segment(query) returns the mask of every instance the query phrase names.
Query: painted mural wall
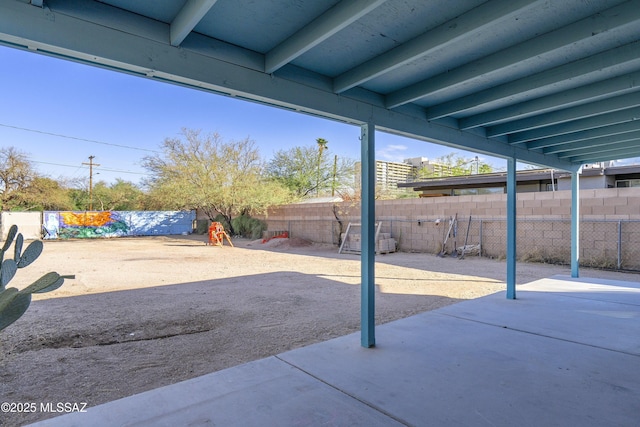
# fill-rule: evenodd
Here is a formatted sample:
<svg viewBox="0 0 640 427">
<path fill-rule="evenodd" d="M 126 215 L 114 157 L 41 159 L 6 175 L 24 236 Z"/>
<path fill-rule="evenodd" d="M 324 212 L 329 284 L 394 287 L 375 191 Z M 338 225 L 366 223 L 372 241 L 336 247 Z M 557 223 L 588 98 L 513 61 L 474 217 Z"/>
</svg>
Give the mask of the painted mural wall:
<svg viewBox="0 0 640 427">
<path fill-rule="evenodd" d="M 82 212 L 60 211 L 44 211 L 43 216 L 43 228 L 45 232 L 45 239 L 99 238 L 138 236 L 171 235 L 191 233 L 193 229 L 193 222 L 196 216 L 195 211 L 98 211 Z"/>
</svg>

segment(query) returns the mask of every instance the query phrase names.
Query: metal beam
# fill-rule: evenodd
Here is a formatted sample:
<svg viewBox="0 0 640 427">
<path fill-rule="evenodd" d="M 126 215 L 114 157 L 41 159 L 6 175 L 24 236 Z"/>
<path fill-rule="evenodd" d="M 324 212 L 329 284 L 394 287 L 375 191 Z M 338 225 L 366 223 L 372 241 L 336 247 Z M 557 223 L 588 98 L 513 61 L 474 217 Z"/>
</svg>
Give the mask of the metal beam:
<svg viewBox="0 0 640 427">
<path fill-rule="evenodd" d="M 585 43 L 595 43 L 597 39 L 603 37 L 612 29 L 634 23 L 640 19 L 640 9 L 634 1 L 629 1 L 620 5 L 555 30 L 462 66 L 401 89 L 387 96 L 387 108 L 393 108 L 426 97 L 440 91 L 465 84 L 474 79 L 482 78 L 491 73 L 519 63 L 524 62 L 533 57 L 543 56 L 547 53 L 567 47 L 574 48 L 576 44 Z M 463 126 L 473 126 L 471 121 Z"/>
<path fill-rule="evenodd" d="M 556 147 L 551 147 L 542 151 L 548 154 L 547 150 L 552 151 L 561 158 L 567 158 L 596 153 L 600 153 L 613 150 L 620 148 L 632 148 L 630 143 L 640 139 L 640 129 L 618 135 L 612 135 L 591 139 L 587 141 L 582 141 L 568 146 Z"/>
<path fill-rule="evenodd" d="M 601 155 L 585 156 L 579 160 L 582 164 L 586 164 L 600 162 L 607 162 L 613 159 L 618 160 L 630 159 L 640 157 L 639 151 L 635 150 L 625 154 L 625 153 L 616 152 L 614 156 L 612 153 L 604 153 Z"/>
<path fill-rule="evenodd" d="M 376 172 L 375 149 L 375 127 L 371 122 L 361 125 L 361 345 L 366 348 L 375 346 L 375 223 L 375 194 Z"/>
<path fill-rule="evenodd" d="M 509 135 L 509 144 L 524 144 L 528 148 L 543 148 L 544 145 L 532 145 L 536 143 L 544 144 L 543 138 L 549 138 L 560 135 L 566 135 L 575 132 L 623 123 L 633 122 L 640 123 L 640 107 L 635 107 L 596 116 L 588 116 L 584 118 L 549 126 L 537 128 L 515 134 Z M 528 141 L 533 141 L 531 147 Z"/>
<path fill-rule="evenodd" d="M 421 35 L 338 76 L 334 80 L 334 92 L 340 93 L 391 71 L 417 59 L 427 55 L 435 49 L 444 49 L 451 44 L 463 38 L 472 37 L 476 33 L 498 20 L 506 18 L 533 3 L 529 0 L 497 0 L 495 1 L 487 2 L 476 8 Z"/>
<path fill-rule="evenodd" d="M 542 153 L 527 150 L 520 147 L 515 147 L 503 142 L 482 137 L 477 135 L 456 130 L 433 122 L 426 121 L 421 118 L 410 118 L 399 114 L 383 115 L 374 114 L 378 130 L 410 138 L 439 144 L 451 147 L 485 154 L 506 159 L 515 155 L 522 161 L 544 167 L 552 167 L 568 171 L 577 169 L 580 165 L 565 161 L 558 161 L 557 156 L 548 156 Z"/>
<path fill-rule="evenodd" d="M 580 155 L 576 154 L 575 156 L 570 158 L 573 161 L 578 162 L 583 164 L 588 163 L 592 163 L 598 161 L 605 161 L 614 159 L 617 160 L 628 158 L 640 157 L 640 140 L 630 141 L 626 144 L 623 144 L 614 148 L 597 152 L 588 153 L 584 153 Z"/>
<path fill-rule="evenodd" d="M 516 205 L 517 197 L 516 188 L 517 184 L 516 165 L 516 157 L 507 160 L 507 278 L 507 299 L 516 299 L 516 234 L 517 230 L 516 215 Z"/>
<path fill-rule="evenodd" d="M 608 137 L 602 138 L 603 143 L 599 145 L 595 146 L 572 150 L 565 153 L 558 153 L 558 157 L 565 158 L 574 158 L 610 152 L 612 155 L 616 155 L 614 153 L 619 151 L 630 152 L 638 149 L 636 142 L 640 139 L 640 132 L 636 132 L 634 133 L 624 134 L 626 138 L 614 138 Z"/>
<path fill-rule="evenodd" d="M 450 115 L 463 113 L 468 110 L 472 110 L 480 105 L 490 104 L 505 100 L 514 105 L 518 99 L 523 99 L 530 93 L 537 92 L 546 87 L 551 88 L 578 79 L 603 80 L 610 77 L 612 70 L 618 69 L 623 65 L 637 68 L 640 64 L 638 53 L 640 46 L 640 40 L 601 53 L 528 76 L 497 86 L 474 93 L 458 99 L 430 107 L 427 111 L 427 118 L 431 120 L 444 117 Z"/>
<path fill-rule="evenodd" d="M 216 2 L 218 0 L 188 0 L 171 23 L 170 28 L 170 44 L 173 46 L 179 46 L 198 23 L 206 14 Z"/>
<path fill-rule="evenodd" d="M 330 9 L 267 53 L 265 57 L 265 73 L 272 73 L 283 66 L 346 27 L 382 4 L 387 0 L 344 0 Z"/>
<path fill-rule="evenodd" d="M 552 154 L 563 151 L 565 149 L 573 149 L 585 145 L 589 145 L 591 139 L 613 135 L 617 135 L 638 130 L 640 129 L 640 123 L 631 121 L 593 128 L 575 132 L 568 133 L 531 142 L 526 144 L 527 149 L 541 149 L 545 153 Z"/>
<path fill-rule="evenodd" d="M 625 110 L 640 106 L 640 96 L 635 92 L 606 99 L 525 119 L 518 120 L 486 128 L 487 136 L 494 137 L 510 134 L 509 143 L 526 142 L 525 138 L 536 139 L 545 136 L 553 136 L 557 133 L 545 132 L 545 129 L 550 130 L 552 125 L 556 125 L 577 120 L 589 120 L 589 118 L 620 111 L 622 119 L 615 122 L 608 120 L 606 124 L 618 123 L 629 120 L 623 118 L 630 116 L 622 110 Z M 584 126 L 578 130 L 595 127 L 587 125 L 590 122 L 581 122 Z M 538 133 L 534 132 L 524 134 L 524 132 L 540 129 Z M 609 120 L 615 117 L 609 116 Z"/>
<path fill-rule="evenodd" d="M 43 6 L 43 1 L 45 0 L 30 0 L 31 5 L 42 8 Z"/>
<path fill-rule="evenodd" d="M 506 121 L 520 119 L 553 111 L 620 95 L 640 90 L 640 72 L 636 72 L 592 84 L 579 87 L 517 104 L 464 118 L 459 120 L 460 129 L 470 129 L 475 127 L 496 125 Z"/>
</svg>

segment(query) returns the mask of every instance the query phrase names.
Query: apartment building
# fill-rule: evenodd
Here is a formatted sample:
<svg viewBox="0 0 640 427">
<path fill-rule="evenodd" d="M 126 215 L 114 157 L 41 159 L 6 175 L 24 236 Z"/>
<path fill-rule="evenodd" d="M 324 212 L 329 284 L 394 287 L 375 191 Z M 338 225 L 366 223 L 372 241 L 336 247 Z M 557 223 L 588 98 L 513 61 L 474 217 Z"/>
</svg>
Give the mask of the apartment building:
<svg viewBox="0 0 640 427">
<path fill-rule="evenodd" d="M 450 167 L 445 165 L 431 162 L 427 157 L 416 157 L 414 158 L 405 159 L 401 162 L 395 162 L 376 160 L 376 182 L 379 190 L 387 192 L 407 192 L 411 190 L 403 185 L 413 182 L 418 179 L 420 171 L 424 171 L 431 176 L 450 176 Z M 356 179 L 359 183 L 360 175 L 360 163 L 356 162 Z"/>
</svg>

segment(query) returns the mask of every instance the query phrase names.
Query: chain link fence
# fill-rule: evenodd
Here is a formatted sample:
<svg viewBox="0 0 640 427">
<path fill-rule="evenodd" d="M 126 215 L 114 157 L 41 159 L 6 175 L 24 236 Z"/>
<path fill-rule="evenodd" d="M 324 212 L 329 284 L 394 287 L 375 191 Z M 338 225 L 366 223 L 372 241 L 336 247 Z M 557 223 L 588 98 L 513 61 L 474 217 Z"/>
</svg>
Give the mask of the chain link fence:
<svg viewBox="0 0 640 427">
<path fill-rule="evenodd" d="M 456 222 L 451 219 L 426 218 L 414 220 L 403 220 L 388 218 L 379 218 L 382 233 L 390 233 L 397 242 L 397 251 L 436 254 L 442 252 L 450 254 L 465 245 L 469 254 L 500 259 L 506 258 L 506 219 L 479 219 L 458 217 Z M 633 220 L 608 221 L 604 220 L 582 220 L 580 224 L 580 266 L 619 270 L 640 271 L 640 221 Z M 517 219 L 517 256 L 520 261 L 569 264 L 571 252 L 571 221 L 562 219 L 547 219 L 543 220 Z M 340 233 L 345 231 L 349 222 L 359 223 L 359 218 L 344 219 L 341 224 L 334 220 L 267 220 L 270 233 L 287 231 L 290 237 L 298 237 L 318 243 L 340 245 Z"/>
<path fill-rule="evenodd" d="M 582 220 L 580 224 L 579 257 L 581 266 L 618 270 L 640 271 L 640 221 L 630 220 L 607 221 L 603 220 Z M 562 264 L 569 264 L 571 252 L 571 220 L 528 220 L 518 219 L 517 224 L 517 240 L 516 247 L 518 260 Z M 506 255 L 506 219 L 497 220 L 481 220 L 483 255 L 503 259 Z"/>
</svg>

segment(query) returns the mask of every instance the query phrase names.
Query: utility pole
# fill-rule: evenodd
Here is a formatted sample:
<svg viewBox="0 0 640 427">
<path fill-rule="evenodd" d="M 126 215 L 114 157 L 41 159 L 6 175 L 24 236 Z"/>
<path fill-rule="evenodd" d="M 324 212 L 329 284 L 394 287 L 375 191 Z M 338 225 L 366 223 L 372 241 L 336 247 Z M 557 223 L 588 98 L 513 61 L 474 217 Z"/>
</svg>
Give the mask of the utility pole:
<svg viewBox="0 0 640 427">
<path fill-rule="evenodd" d="M 84 162 L 81 164 L 86 165 L 88 165 L 90 170 L 89 177 L 89 211 L 92 211 L 93 209 L 92 189 L 93 185 L 92 180 L 93 182 L 93 167 L 96 166 L 100 166 L 100 164 L 93 163 L 93 159 L 96 157 L 92 155 L 90 156 L 89 157 L 89 163 Z"/>
</svg>

